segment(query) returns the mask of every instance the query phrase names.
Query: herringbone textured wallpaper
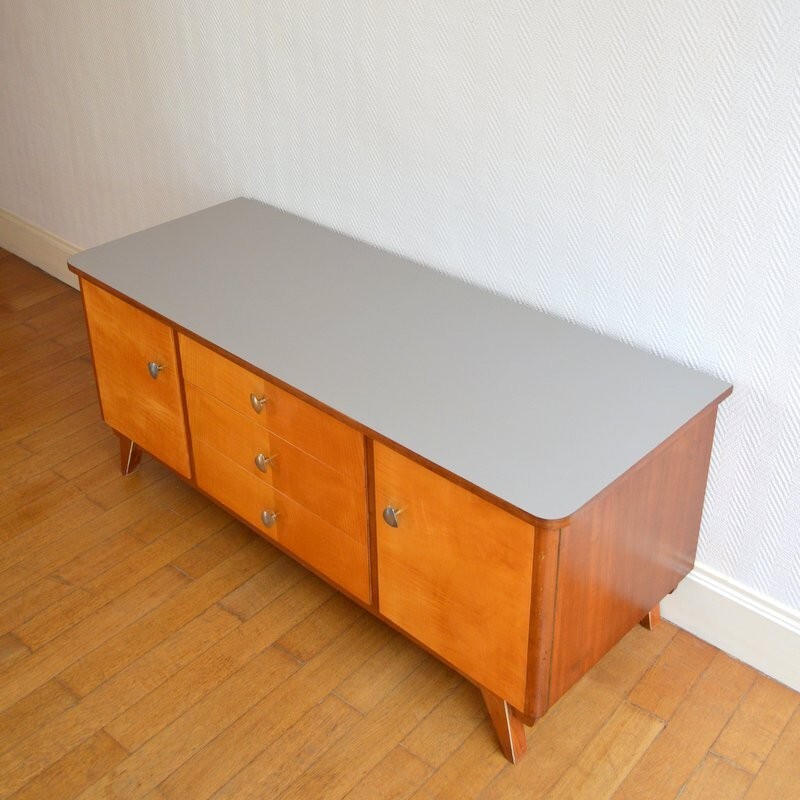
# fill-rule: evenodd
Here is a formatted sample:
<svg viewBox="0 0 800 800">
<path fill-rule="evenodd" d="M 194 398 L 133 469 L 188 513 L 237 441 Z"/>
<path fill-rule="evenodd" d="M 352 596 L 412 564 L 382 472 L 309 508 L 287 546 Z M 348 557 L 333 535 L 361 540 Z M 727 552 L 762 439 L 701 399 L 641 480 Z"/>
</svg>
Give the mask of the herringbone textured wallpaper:
<svg viewBox="0 0 800 800">
<path fill-rule="evenodd" d="M 737 389 L 722 410 L 698 557 L 705 564 L 793 609 L 800 609 L 800 2 L 796 0 L 507 0 L 403 0 L 264 0 L 0 0 L 0 205 L 83 247 L 234 196 L 254 195 L 528 303 L 728 379 Z"/>
</svg>

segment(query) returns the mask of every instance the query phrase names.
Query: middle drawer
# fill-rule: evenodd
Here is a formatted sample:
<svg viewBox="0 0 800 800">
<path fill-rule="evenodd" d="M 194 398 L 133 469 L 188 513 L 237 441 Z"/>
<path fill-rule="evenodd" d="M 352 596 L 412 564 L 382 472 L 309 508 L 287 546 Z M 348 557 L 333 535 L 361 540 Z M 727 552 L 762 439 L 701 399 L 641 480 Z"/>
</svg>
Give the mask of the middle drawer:
<svg viewBox="0 0 800 800">
<path fill-rule="evenodd" d="M 272 486 L 360 542 L 366 541 L 367 523 L 363 484 L 307 453 L 263 426 L 227 406 L 191 383 L 187 383 L 185 388 L 191 430 L 193 441 L 202 441 L 256 477 Z"/>
</svg>

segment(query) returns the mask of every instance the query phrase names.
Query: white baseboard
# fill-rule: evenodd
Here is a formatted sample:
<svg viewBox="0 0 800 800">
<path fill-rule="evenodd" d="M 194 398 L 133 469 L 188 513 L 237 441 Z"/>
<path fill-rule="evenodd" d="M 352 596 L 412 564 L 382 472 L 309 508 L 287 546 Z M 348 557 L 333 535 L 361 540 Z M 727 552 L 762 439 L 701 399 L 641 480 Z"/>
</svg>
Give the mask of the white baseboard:
<svg viewBox="0 0 800 800">
<path fill-rule="evenodd" d="M 4 248 L 73 287 L 78 288 L 77 276 L 67 270 L 67 260 L 80 249 L 34 224 L 5 209 L 0 208 L 0 247 Z"/>
<path fill-rule="evenodd" d="M 677 625 L 784 684 L 800 692 L 800 613 L 777 603 L 703 565 L 696 565 L 694 569 L 681 583 L 674 593 L 666 598 L 661 605 L 662 615 Z"/>
</svg>

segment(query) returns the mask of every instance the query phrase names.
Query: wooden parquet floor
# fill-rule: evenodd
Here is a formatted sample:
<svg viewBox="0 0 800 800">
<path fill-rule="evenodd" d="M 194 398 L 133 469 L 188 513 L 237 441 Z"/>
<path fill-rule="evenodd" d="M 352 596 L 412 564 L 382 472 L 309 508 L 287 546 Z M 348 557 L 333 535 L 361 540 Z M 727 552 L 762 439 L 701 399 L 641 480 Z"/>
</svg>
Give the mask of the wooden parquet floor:
<svg viewBox="0 0 800 800">
<path fill-rule="evenodd" d="M 116 440 L 100 419 L 78 293 L 15 257 L 0 250 L 0 798 L 169 798 L 173 800 L 268 798 L 375 800 L 410 798 L 592 798 L 791 800 L 800 796 L 800 696 L 666 622 L 651 633 L 637 627 L 529 732 L 529 755 L 514 768 L 500 754 L 476 689 L 288 559 L 146 456 L 135 475 L 120 476 Z"/>
</svg>

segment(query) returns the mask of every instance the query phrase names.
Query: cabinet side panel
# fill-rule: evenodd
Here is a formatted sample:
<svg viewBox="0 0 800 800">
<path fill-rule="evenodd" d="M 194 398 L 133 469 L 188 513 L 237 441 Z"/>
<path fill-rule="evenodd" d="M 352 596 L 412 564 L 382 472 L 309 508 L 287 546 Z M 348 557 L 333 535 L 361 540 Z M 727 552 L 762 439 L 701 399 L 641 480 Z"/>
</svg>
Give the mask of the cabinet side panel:
<svg viewBox="0 0 800 800">
<path fill-rule="evenodd" d="M 549 703 L 553 703 L 677 585 L 693 566 L 702 511 L 716 417 L 716 404 L 706 409 L 572 517 L 569 525 L 562 529 L 558 569 L 552 670 Z"/>
</svg>

